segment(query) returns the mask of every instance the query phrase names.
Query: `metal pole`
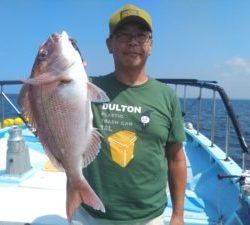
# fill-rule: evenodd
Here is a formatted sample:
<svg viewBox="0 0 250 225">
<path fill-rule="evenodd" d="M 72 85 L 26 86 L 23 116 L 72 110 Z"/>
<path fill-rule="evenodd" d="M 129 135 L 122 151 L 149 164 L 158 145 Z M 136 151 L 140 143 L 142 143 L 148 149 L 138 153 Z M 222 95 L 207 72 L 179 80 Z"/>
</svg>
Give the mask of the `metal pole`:
<svg viewBox="0 0 250 225">
<path fill-rule="evenodd" d="M 198 105 L 199 109 L 198 107 L 197 123 L 197 136 L 199 134 L 201 125 L 201 119 L 200 121 L 201 115 L 201 107 L 202 103 L 201 105 L 202 92 L 202 88 L 200 88 L 199 95 L 199 107 Z"/>
<path fill-rule="evenodd" d="M 226 134 L 225 143 L 226 141 L 225 146 L 225 150 L 226 156 L 225 161 L 229 160 L 228 159 L 229 153 L 229 142 L 230 136 L 229 138 L 230 132 L 230 120 L 228 114 L 227 116 L 226 130 Z"/>
<path fill-rule="evenodd" d="M 185 114 L 186 110 L 186 91 L 187 87 L 185 84 L 184 88 L 184 92 L 183 103 L 183 111 Z"/>
<path fill-rule="evenodd" d="M 1 94 L 0 92 L 1 96 L 1 111 L 2 117 L 0 127 L 3 127 L 4 117 L 4 108 L 3 93 L 3 85 L 1 85 Z"/>
<path fill-rule="evenodd" d="M 213 91 L 213 110 L 212 117 L 211 132 L 211 147 L 215 146 L 214 145 L 215 129 L 215 124 L 217 123 L 215 123 L 216 107 L 216 93 L 214 89 Z"/>
<path fill-rule="evenodd" d="M 245 172 L 247 168 L 246 167 L 247 158 L 247 154 L 248 153 L 244 152 L 242 154 L 242 166 L 243 172 Z"/>
</svg>

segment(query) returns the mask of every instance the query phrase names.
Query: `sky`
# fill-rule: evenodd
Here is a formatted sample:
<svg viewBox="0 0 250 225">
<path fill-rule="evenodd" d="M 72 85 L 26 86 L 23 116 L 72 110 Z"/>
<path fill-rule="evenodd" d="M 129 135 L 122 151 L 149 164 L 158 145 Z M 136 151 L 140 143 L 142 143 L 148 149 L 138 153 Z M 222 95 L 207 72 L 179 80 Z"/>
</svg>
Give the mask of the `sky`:
<svg viewBox="0 0 250 225">
<path fill-rule="evenodd" d="M 134 0 L 44 0 L 0 0 L 0 80 L 9 80 L 24 79 L 29 77 L 32 66 L 39 47 L 53 32 L 61 32 L 65 30 L 72 37 L 77 40 L 80 49 L 88 65 L 86 69 L 88 75 L 95 76 L 102 75 L 112 72 L 114 68 L 112 56 L 108 53 L 105 42 L 109 33 L 108 24 L 110 16 L 117 10 L 127 3 L 131 3 L 148 11 L 153 18 L 153 49 L 147 63 L 146 72 L 153 78 L 188 78 L 204 80 L 216 80 L 226 91 L 231 99 L 250 99 L 250 0 Z M 18 88 L 11 88 L 10 92 L 18 92 Z"/>
</svg>

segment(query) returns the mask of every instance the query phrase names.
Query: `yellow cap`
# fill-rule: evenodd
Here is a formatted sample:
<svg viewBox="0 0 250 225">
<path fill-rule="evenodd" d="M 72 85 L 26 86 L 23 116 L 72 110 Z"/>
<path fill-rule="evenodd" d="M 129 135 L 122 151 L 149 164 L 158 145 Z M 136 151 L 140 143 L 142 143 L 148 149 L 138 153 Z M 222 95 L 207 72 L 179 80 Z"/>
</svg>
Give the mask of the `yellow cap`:
<svg viewBox="0 0 250 225">
<path fill-rule="evenodd" d="M 110 31 L 110 35 L 114 33 L 117 28 L 121 25 L 127 22 L 131 21 L 143 23 L 151 32 L 152 30 L 152 21 L 151 17 L 146 11 L 135 6 L 131 4 L 128 4 L 126 5 L 117 11 L 110 17 L 109 26 Z"/>
</svg>

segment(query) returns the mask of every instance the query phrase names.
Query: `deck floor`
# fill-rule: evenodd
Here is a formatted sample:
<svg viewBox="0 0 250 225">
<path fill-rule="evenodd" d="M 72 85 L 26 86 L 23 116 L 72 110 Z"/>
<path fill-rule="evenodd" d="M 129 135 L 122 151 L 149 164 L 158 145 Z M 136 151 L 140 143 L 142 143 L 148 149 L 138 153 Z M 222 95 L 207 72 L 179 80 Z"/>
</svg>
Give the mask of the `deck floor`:
<svg viewBox="0 0 250 225">
<path fill-rule="evenodd" d="M 30 171 L 20 177 L 9 177 L 4 174 L 6 165 L 7 137 L 0 139 L 0 196 L 0 225 L 18 225 L 28 223 L 34 225 L 68 225 L 65 209 L 66 209 L 66 175 L 62 172 L 48 171 L 44 166 L 48 161 L 47 157 L 41 150 L 41 146 L 38 146 L 38 150 L 32 148 L 38 145 L 34 143 L 34 138 L 30 132 L 26 130 L 25 135 L 30 142 L 28 141 L 30 157 L 32 168 Z M 195 193 L 195 188 L 199 179 L 199 173 L 197 173 L 197 168 L 191 168 L 192 160 L 197 160 L 201 162 L 200 166 L 206 169 L 209 165 L 202 165 L 202 159 L 195 155 L 196 146 L 186 145 L 187 166 L 188 176 L 187 188 L 186 190 L 184 214 L 185 218 L 185 225 L 195 225 L 216 224 L 218 220 L 217 212 L 210 210 L 207 201 L 205 206 L 205 202 Z M 169 195 L 168 206 L 165 210 L 164 215 L 164 220 L 167 225 L 171 215 L 171 201 Z M 193 151 L 193 154 L 189 153 Z"/>
</svg>

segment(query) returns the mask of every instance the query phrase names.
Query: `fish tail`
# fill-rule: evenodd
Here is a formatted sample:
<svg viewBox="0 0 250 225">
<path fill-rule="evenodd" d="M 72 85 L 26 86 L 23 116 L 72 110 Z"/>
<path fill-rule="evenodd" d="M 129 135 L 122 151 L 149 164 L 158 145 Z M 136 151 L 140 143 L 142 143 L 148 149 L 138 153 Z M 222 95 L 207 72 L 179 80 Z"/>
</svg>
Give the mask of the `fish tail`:
<svg viewBox="0 0 250 225">
<path fill-rule="evenodd" d="M 102 202 L 90 186 L 85 179 L 84 179 L 79 186 L 81 187 L 77 188 L 67 184 L 67 196 L 66 207 L 67 217 L 70 222 L 72 218 L 74 211 L 79 207 L 81 203 L 83 203 L 90 206 L 96 210 L 101 210 L 99 211 L 105 212 L 105 208 Z"/>
</svg>

